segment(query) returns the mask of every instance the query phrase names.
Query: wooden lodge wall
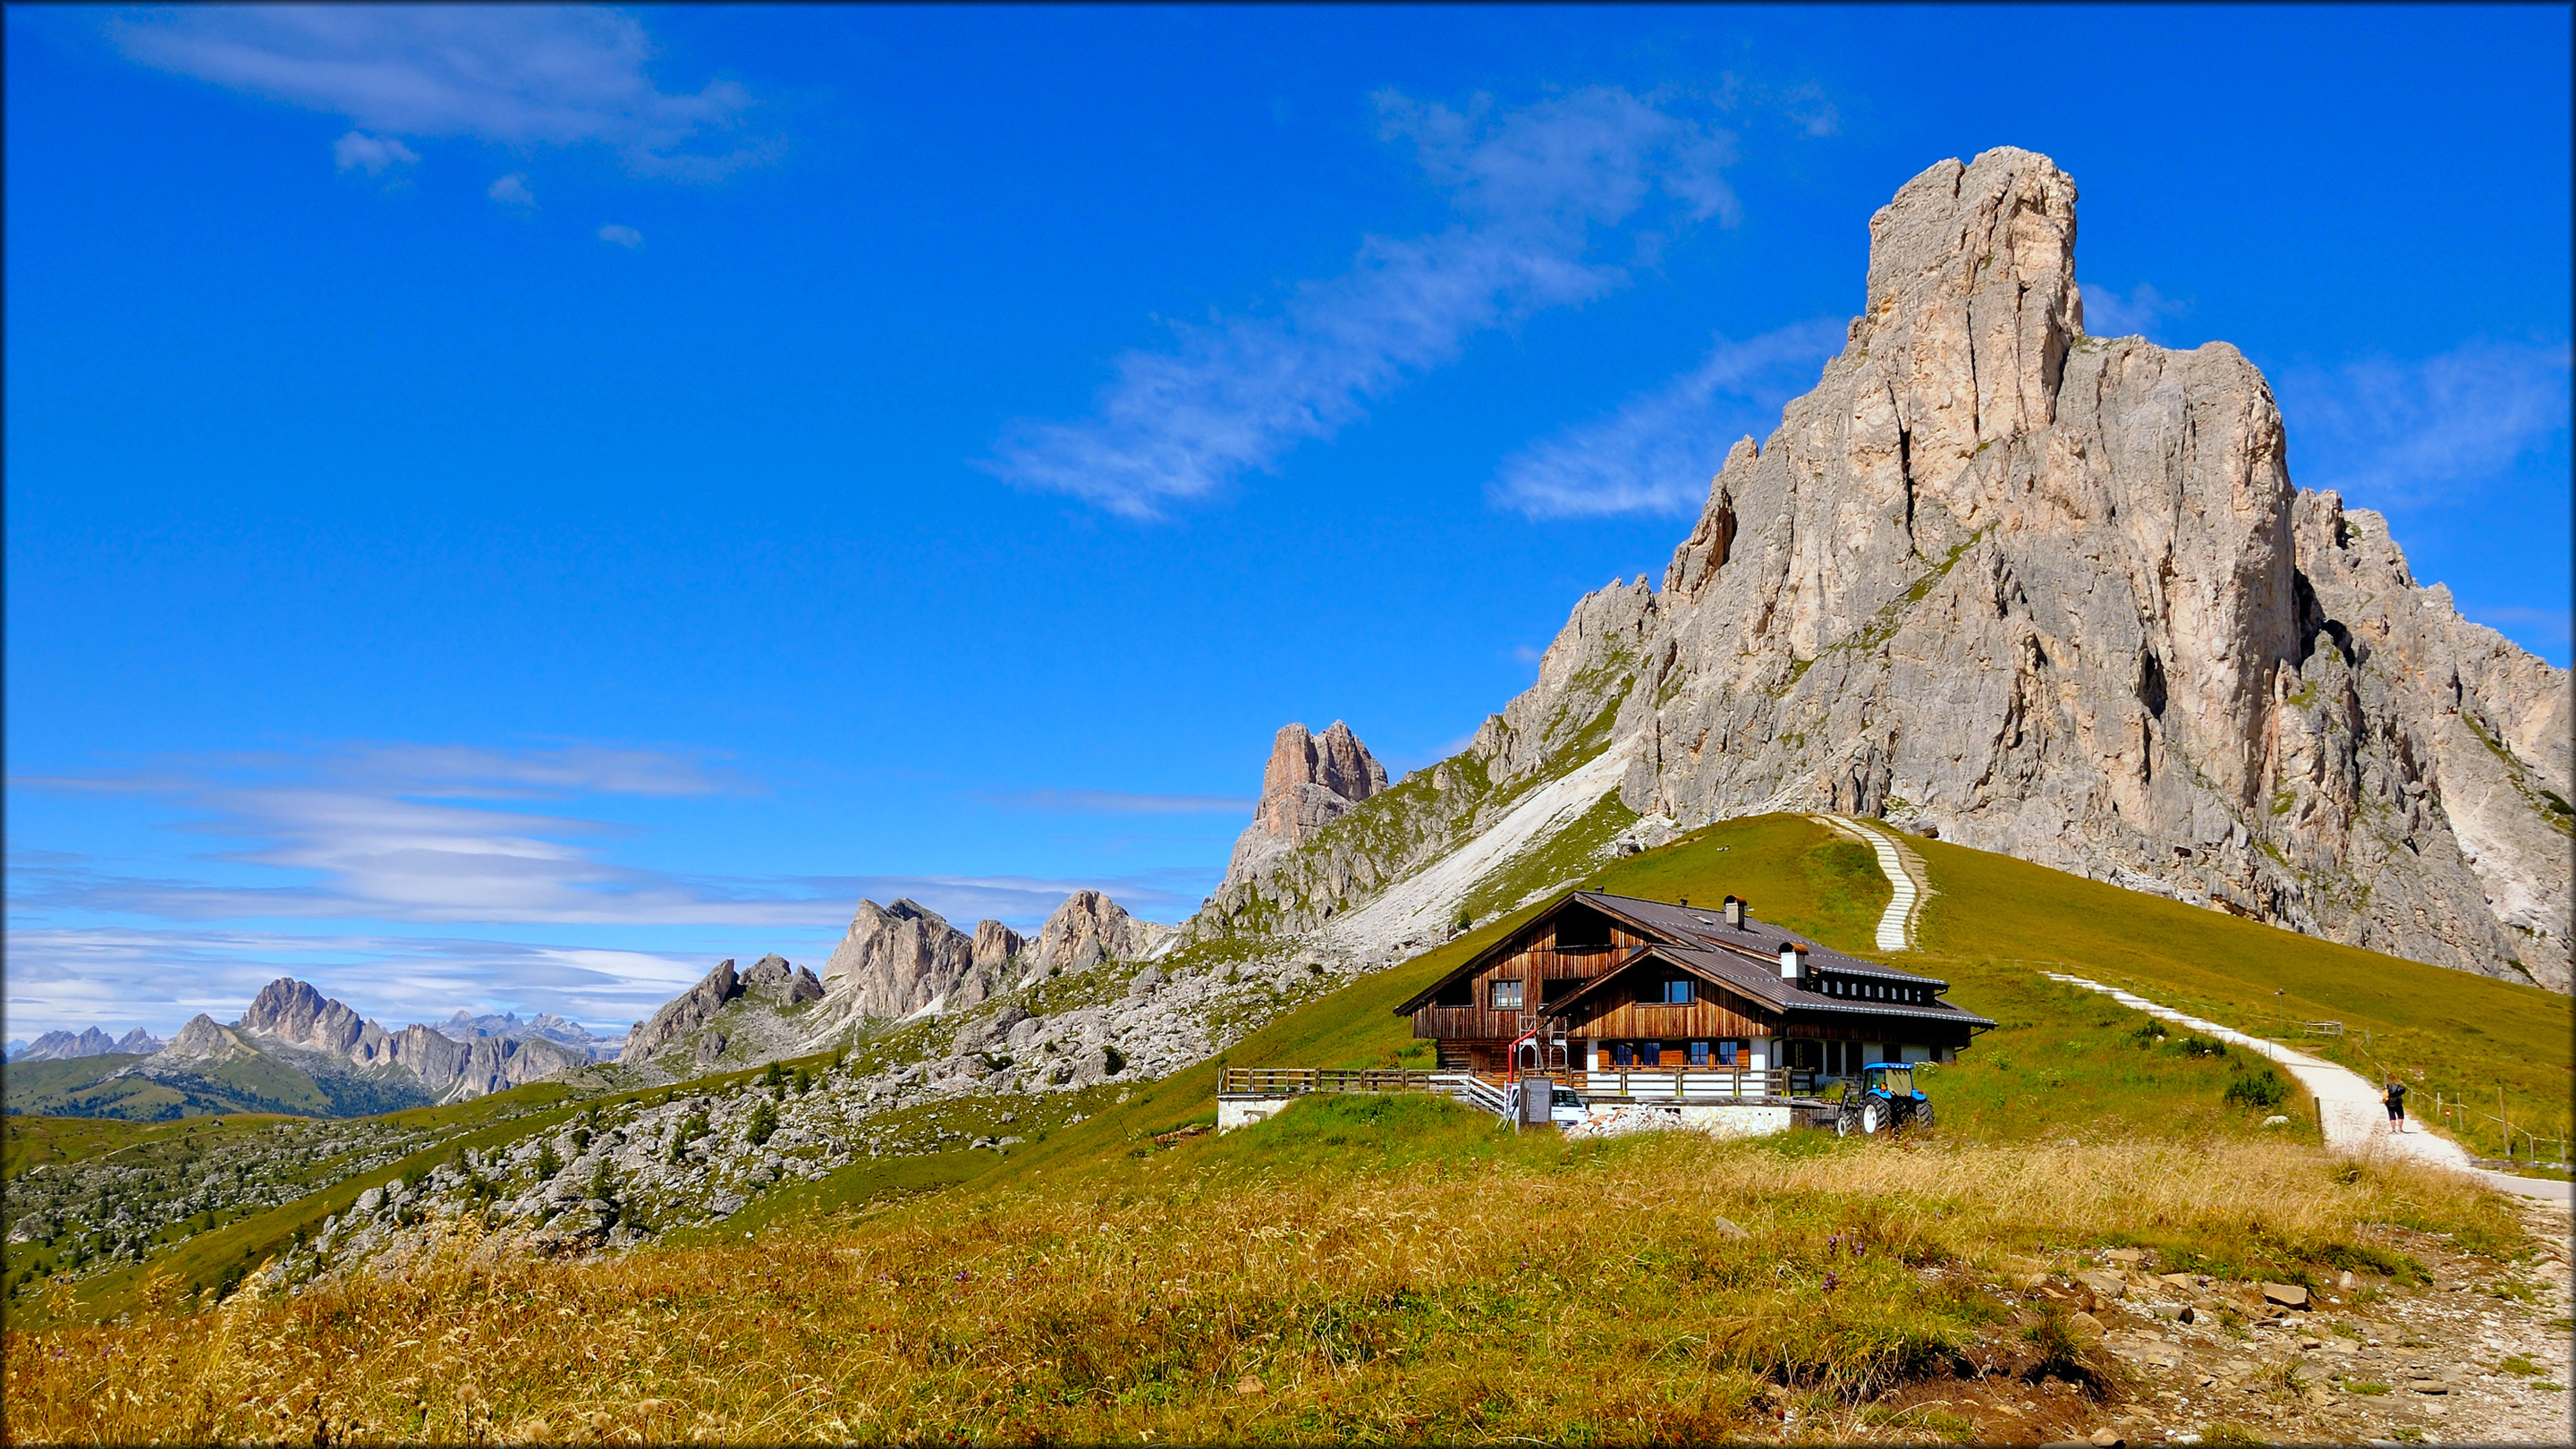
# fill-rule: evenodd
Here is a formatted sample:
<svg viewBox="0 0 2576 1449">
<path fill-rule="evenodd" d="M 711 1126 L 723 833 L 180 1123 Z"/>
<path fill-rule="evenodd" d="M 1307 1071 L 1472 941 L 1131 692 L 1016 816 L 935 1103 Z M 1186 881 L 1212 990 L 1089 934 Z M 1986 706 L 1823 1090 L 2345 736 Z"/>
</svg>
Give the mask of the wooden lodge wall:
<svg viewBox="0 0 2576 1449">
<path fill-rule="evenodd" d="M 1415 1037 L 1437 1039 L 1443 1069 L 1502 1070 L 1505 1044 L 1527 1029 L 1544 1003 L 1560 998 L 1652 942 L 1617 920 L 1593 913 L 1607 928 L 1608 945 L 1559 946 L 1557 928 L 1570 912 L 1529 924 L 1503 951 L 1474 973 L 1445 987 L 1413 1014 Z M 1760 1015 L 1755 1003 L 1694 976 L 1694 1003 L 1677 1007 L 1656 1000 L 1662 980 L 1688 973 L 1647 961 L 1587 1003 L 1564 1025 L 1569 1036 L 1597 1040 L 1661 1040 L 1671 1046 L 1690 1041 L 1777 1037 L 1963 1048 L 1970 1037 L 1964 1026 L 1900 1017 L 1803 1018 L 1784 1024 Z M 1493 982 L 1523 981 L 1523 1006 L 1517 1011 L 1491 1009 Z"/>
</svg>

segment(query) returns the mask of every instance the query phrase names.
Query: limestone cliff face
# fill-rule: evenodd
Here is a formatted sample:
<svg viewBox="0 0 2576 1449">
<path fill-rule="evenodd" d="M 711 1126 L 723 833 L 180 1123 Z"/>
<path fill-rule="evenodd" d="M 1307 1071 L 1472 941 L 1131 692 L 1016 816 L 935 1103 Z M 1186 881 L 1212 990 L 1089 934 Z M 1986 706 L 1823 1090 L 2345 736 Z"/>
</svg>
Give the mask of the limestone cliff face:
<svg viewBox="0 0 2576 1449">
<path fill-rule="evenodd" d="M 1033 944 L 1021 954 L 1020 969 L 1023 980 L 1060 972 L 1080 972 L 1104 960 L 1135 960 L 1146 956 L 1168 935 L 1171 928 L 1135 918 L 1106 895 L 1093 889 L 1073 892 L 1045 922 Z"/>
<path fill-rule="evenodd" d="M 976 968 L 975 942 L 936 913 L 907 898 L 885 907 L 864 899 L 821 975 L 825 988 L 841 1015 L 900 1019 L 944 997 L 950 1007 L 983 1001 L 993 978 Z"/>
<path fill-rule="evenodd" d="M 1535 768 L 1579 722 L 1615 706 L 1612 737 L 1633 747 L 1623 800 L 1685 826 L 1764 809 L 1822 808 L 1879 815 L 1953 839 L 2398 955 L 2568 989 L 2570 679 L 2415 586 L 2383 520 L 2291 485 L 2280 416 L 2258 370 L 2223 342 L 2187 351 L 2085 336 L 2073 265 L 2075 186 L 2044 156 L 2001 149 L 1925 171 L 1873 218 L 1867 304 L 1843 351 L 1765 444 L 1736 444 L 1658 593 L 1618 586 L 1583 600 L 1533 688 L 1488 724 L 1471 752 L 1504 777 Z"/>
<path fill-rule="evenodd" d="M 2004 149 L 1925 170 L 1873 217 L 1864 310 L 1814 390 L 1788 406 L 1769 440 L 1736 443 L 1657 591 L 1643 578 L 1585 596 L 1542 660 L 1537 683 L 1483 725 L 1467 751 L 1286 844 L 1260 822 L 1190 933 L 1306 931 L 1454 849 L 1532 788 L 1612 749 L 1625 763 L 1619 802 L 1662 829 L 1769 810 L 1822 809 L 1880 815 L 1923 832 L 2396 955 L 2568 990 L 2571 875 L 2570 677 L 2458 614 L 2444 589 L 2417 587 L 2382 518 L 2291 484 L 2281 418 L 2260 372 L 2224 342 L 2182 351 L 2083 333 L 2073 182 L 2043 155 Z"/>
<path fill-rule="evenodd" d="M 667 1055 L 669 1046 L 692 1036 L 735 1002 L 748 1002 L 777 1014 L 826 997 L 825 986 L 808 968 L 792 967 L 784 958 L 769 954 L 739 973 L 732 958 L 720 961 L 703 979 L 630 1029 L 620 1061 L 639 1065 Z M 725 1048 L 720 1040 L 702 1053 L 709 1061 L 719 1057 Z M 754 1031 L 752 1035 L 775 1036 L 781 1033 Z"/>
<path fill-rule="evenodd" d="M 1264 773 L 1263 790 L 1252 823 L 1237 840 L 1226 877 L 1228 883 L 1246 879 L 1275 857 L 1312 838 L 1324 825 L 1389 787 L 1386 772 L 1345 723 L 1337 720 L 1317 736 L 1295 722 L 1279 729 Z"/>
</svg>

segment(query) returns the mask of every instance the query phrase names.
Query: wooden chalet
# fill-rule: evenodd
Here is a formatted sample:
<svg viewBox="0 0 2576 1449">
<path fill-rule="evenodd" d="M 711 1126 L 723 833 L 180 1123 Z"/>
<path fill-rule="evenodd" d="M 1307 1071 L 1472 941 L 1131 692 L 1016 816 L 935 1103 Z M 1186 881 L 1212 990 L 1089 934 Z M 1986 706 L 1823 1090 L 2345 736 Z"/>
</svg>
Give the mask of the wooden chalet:
<svg viewBox="0 0 2576 1449">
<path fill-rule="evenodd" d="M 1737 897 L 1711 909 L 1578 890 L 1396 1008 L 1413 1019 L 1415 1036 L 1435 1040 L 1440 1070 L 1491 1076 L 1545 1074 L 1602 1098 L 1784 1100 L 1823 1093 L 1871 1062 L 1947 1062 L 1993 1022 L 1944 1001 L 1947 982 L 1844 955 L 1754 917 Z"/>
</svg>

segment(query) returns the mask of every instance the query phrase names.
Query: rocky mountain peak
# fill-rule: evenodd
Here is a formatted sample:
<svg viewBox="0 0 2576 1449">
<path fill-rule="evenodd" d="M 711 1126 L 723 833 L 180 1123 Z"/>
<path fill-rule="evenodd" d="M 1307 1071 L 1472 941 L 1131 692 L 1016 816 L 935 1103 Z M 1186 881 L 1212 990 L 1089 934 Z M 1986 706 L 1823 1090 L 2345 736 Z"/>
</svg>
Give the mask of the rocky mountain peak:
<svg viewBox="0 0 2576 1449">
<path fill-rule="evenodd" d="M 235 1024 L 235 1029 L 295 1045 L 338 1054 L 351 1049 L 371 1025 L 344 1003 L 325 997 L 311 985 L 291 978 L 278 978 L 263 989 Z"/>
<path fill-rule="evenodd" d="M 1619 804 L 1670 829 L 1771 810 L 1872 814 L 1928 834 L 2375 950 L 2566 990 L 2571 982 L 2570 677 L 2459 615 L 2446 589 L 2418 586 L 2382 518 L 2291 483 L 2283 421 L 2260 371 L 2225 342 L 2184 350 L 2084 334 L 2075 266 L 2076 186 L 2044 155 L 2008 148 L 1926 168 L 1871 218 L 1866 300 L 1842 350 L 1766 438 L 1733 445 L 1657 593 L 1640 581 L 1586 595 L 1542 660 L 1538 679 L 1366 836 L 1337 831 L 1322 851 L 1290 843 L 1353 804 L 1298 777 L 1300 750 L 1281 749 L 1257 819 L 1194 931 L 1303 931 L 1462 848 L 1540 781 L 1617 778 Z"/>
<path fill-rule="evenodd" d="M 217 1061 L 252 1050 L 232 1030 L 221 1025 L 207 1014 L 199 1013 L 188 1021 L 159 1055 L 161 1060 L 173 1063 Z"/>
<path fill-rule="evenodd" d="M 1237 840 L 1226 879 L 1230 883 L 1249 876 L 1268 860 L 1306 841 L 1326 823 L 1388 787 L 1387 772 L 1343 721 L 1337 720 L 1318 735 L 1296 722 L 1280 728 L 1264 771 L 1263 790 L 1251 824 Z"/>
<path fill-rule="evenodd" d="M 989 978 L 976 970 L 975 941 L 951 925 L 944 917 L 908 898 L 883 906 L 863 898 L 844 937 L 826 963 L 821 981 L 842 1014 L 899 1019 L 944 998 L 953 1006 L 983 1000 Z"/>
<path fill-rule="evenodd" d="M 1033 946 L 1023 953 L 1022 970 L 1027 977 L 1085 970 L 1104 960 L 1135 960 L 1146 956 L 1168 933 L 1169 928 L 1135 918 L 1101 891 L 1085 889 L 1071 893 L 1042 926 Z"/>
<path fill-rule="evenodd" d="M 64 1060 L 115 1053 L 145 1055 L 161 1050 L 164 1044 L 142 1027 L 135 1027 L 121 1038 L 112 1038 L 93 1025 L 77 1034 L 64 1030 L 47 1031 L 30 1042 L 16 1044 L 6 1059 L 13 1061 Z"/>
</svg>

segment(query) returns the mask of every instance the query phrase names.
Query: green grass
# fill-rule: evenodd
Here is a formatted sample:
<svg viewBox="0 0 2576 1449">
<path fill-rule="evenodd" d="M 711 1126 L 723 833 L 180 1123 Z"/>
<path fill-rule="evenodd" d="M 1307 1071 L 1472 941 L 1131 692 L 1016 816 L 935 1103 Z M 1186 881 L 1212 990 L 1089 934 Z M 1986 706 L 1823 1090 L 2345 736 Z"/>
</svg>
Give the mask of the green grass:
<svg viewBox="0 0 2576 1449">
<path fill-rule="evenodd" d="M 207 1144 L 247 1135 L 274 1124 L 301 1119 L 279 1114 L 240 1114 L 217 1119 L 201 1118 L 164 1122 L 141 1122 L 104 1118 L 11 1116 L 0 1120 L 0 1141 L 5 1141 L 5 1155 L 0 1155 L 0 1175 L 11 1177 L 38 1165 L 83 1160 L 136 1147 L 186 1141 Z"/>
</svg>

